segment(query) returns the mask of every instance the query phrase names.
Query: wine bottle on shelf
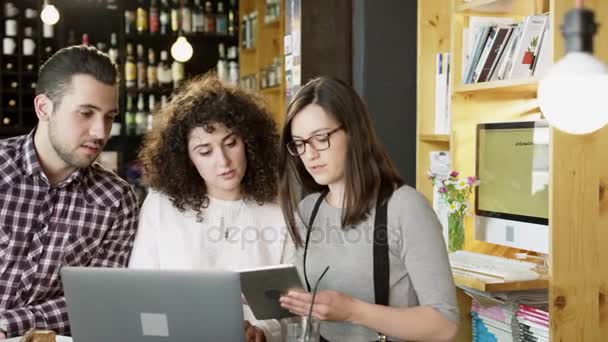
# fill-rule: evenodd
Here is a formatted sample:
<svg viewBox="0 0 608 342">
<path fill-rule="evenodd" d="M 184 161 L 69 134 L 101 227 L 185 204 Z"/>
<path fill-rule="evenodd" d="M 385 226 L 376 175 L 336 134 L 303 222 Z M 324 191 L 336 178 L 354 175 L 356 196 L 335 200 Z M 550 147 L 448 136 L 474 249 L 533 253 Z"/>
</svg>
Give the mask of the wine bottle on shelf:
<svg viewBox="0 0 608 342">
<path fill-rule="evenodd" d="M 155 35 L 159 33 L 160 29 L 160 9 L 159 9 L 157 0 L 151 0 L 150 2 L 149 15 L 149 21 L 148 25 L 149 27 L 149 31 L 151 35 Z"/>
<path fill-rule="evenodd" d="M 32 56 L 35 54 L 36 46 L 36 42 L 34 38 L 33 39 L 34 33 L 34 29 L 30 26 L 28 26 L 24 28 L 24 37 L 22 43 L 22 50 L 24 56 Z"/>
<path fill-rule="evenodd" d="M 238 47 L 233 45 L 228 48 L 227 58 L 228 60 L 228 82 L 233 85 L 238 85 L 239 75 L 238 52 Z"/>
<path fill-rule="evenodd" d="M 11 71 L 15 68 L 15 64 L 11 61 L 9 60 L 10 61 L 5 61 L 3 67 L 5 71 Z"/>
<path fill-rule="evenodd" d="M 44 53 L 42 58 L 41 63 L 43 63 L 47 60 L 52 56 L 54 52 L 52 46 L 47 45 L 44 49 Z"/>
<path fill-rule="evenodd" d="M 14 1 L 6 1 L 4 5 L 4 15 L 6 18 L 10 18 L 17 17 L 17 16 L 19 13 L 19 8 L 15 6 Z"/>
<path fill-rule="evenodd" d="M 189 0 L 182 0 L 181 15 L 182 24 L 181 27 L 183 32 L 187 34 L 192 32 L 192 7 L 191 9 Z"/>
<path fill-rule="evenodd" d="M 152 113 L 153 112 L 157 109 L 156 106 L 156 95 L 152 93 L 150 93 L 148 99 L 148 111 Z"/>
<path fill-rule="evenodd" d="M 140 135 L 146 132 L 146 108 L 144 98 L 144 94 L 140 92 L 138 95 L 137 107 L 137 111 L 135 115 L 135 135 Z"/>
<path fill-rule="evenodd" d="M 131 10 L 125 10 L 124 14 L 125 18 L 125 34 L 127 35 L 131 35 L 135 33 L 136 27 L 135 23 L 136 19 L 136 16 L 135 11 Z"/>
<path fill-rule="evenodd" d="M 184 64 L 175 60 L 174 60 L 171 67 L 173 83 L 174 88 L 177 88 L 183 80 L 185 76 Z"/>
<path fill-rule="evenodd" d="M 76 36 L 76 32 L 74 28 L 69 28 L 67 34 L 67 42 L 66 40 L 67 46 L 72 46 L 78 44 L 78 42 Z"/>
<path fill-rule="evenodd" d="M 2 125 L 6 126 L 10 126 L 12 124 L 12 120 L 10 116 L 3 116 L 2 119 Z"/>
<path fill-rule="evenodd" d="M 111 33 L 110 42 L 110 47 L 108 53 L 109 56 L 113 63 L 118 65 L 119 63 L 118 59 L 119 59 L 118 45 L 117 34 L 114 32 Z"/>
<path fill-rule="evenodd" d="M 202 0 L 194 0 L 194 6 L 192 11 L 193 31 L 199 33 L 204 32 L 204 9 L 203 5 Z"/>
<path fill-rule="evenodd" d="M 137 90 L 143 90 L 147 88 L 147 68 L 143 45 L 139 44 L 137 46 L 137 62 L 136 66 L 137 70 Z"/>
<path fill-rule="evenodd" d="M 233 36 L 238 32 L 237 27 L 235 8 L 236 4 L 235 5 L 235 0 L 230 0 L 230 6 L 228 10 L 228 35 Z"/>
<path fill-rule="evenodd" d="M 210 33 L 214 33 L 216 30 L 216 19 L 215 15 L 213 11 L 213 5 L 211 1 L 206 1 L 205 4 L 205 12 L 204 16 L 205 28 L 205 32 Z"/>
<path fill-rule="evenodd" d="M 223 81 L 228 81 L 228 63 L 226 59 L 225 49 L 225 45 L 223 43 L 219 43 L 218 46 L 218 51 L 219 57 L 218 59 L 216 69 L 217 67 L 217 74 L 219 79 Z"/>
<path fill-rule="evenodd" d="M 158 85 L 157 65 L 156 60 L 154 49 L 150 48 L 148 50 L 148 56 L 147 75 L 148 87 L 152 89 L 157 87 Z"/>
<path fill-rule="evenodd" d="M 90 45 L 89 36 L 87 33 L 83 33 L 82 35 L 81 44 L 87 46 L 89 46 Z"/>
<path fill-rule="evenodd" d="M 126 47 L 125 73 L 125 86 L 130 89 L 137 87 L 137 69 L 135 59 L 133 55 L 133 45 L 129 42 Z"/>
<path fill-rule="evenodd" d="M 116 10 L 118 8 L 117 1 L 118 0 L 106 0 L 106 9 L 112 10 Z"/>
<path fill-rule="evenodd" d="M 24 59 L 25 69 L 28 72 L 34 72 L 35 66 L 34 61 L 30 60 L 25 61 Z"/>
<path fill-rule="evenodd" d="M 148 14 L 147 10 L 145 6 L 144 0 L 138 0 L 138 6 L 136 12 L 136 29 L 139 34 L 143 34 L 148 32 Z"/>
<path fill-rule="evenodd" d="M 152 115 L 156 109 L 156 98 L 154 94 L 149 94 L 148 101 L 148 109 L 146 117 L 146 131 L 150 131 L 152 129 L 153 123 L 153 115 Z"/>
<path fill-rule="evenodd" d="M 49 39 L 54 38 L 54 25 L 43 24 L 43 38 L 45 38 Z"/>
<path fill-rule="evenodd" d="M 228 33 L 228 19 L 224 6 L 224 2 L 220 0 L 217 4 L 216 23 L 216 33 L 222 35 L 227 35 Z"/>
<path fill-rule="evenodd" d="M 168 54 L 166 50 L 162 50 L 160 54 L 160 60 L 157 67 L 157 76 L 160 87 L 166 87 L 172 85 L 172 71 L 168 61 Z"/>
<path fill-rule="evenodd" d="M 234 61 L 230 61 L 228 64 L 229 83 L 233 85 L 237 85 L 238 84 L 239 76 L 239 66 L 238 62 Z"/>
<path fill-rule="evenodd" d="M 170 7 L 169 0 L 161 0 L 160 12 L 159 16 L 160 30 L 160 34 L 163 35 L 168 35 L 171 30 L 171 11 Z"/>
<path fill-rule="evenodd" d="M 107 53 L 108 51 L 108 50 L 107 46 L 105 42 L 99 42 L 96 44 L 96 48 L 102 52 Z"/>
<path fill-rule="evenodd" d="M 134 100 L 132 95 L 127 95 L 127 99 L 125 117 L 125 130 L 127 135 L 135 135 L 136 131 L 135 119 L 135 115 L 133 103 Z"/>
<path fill-rule="evenodd" d="M 181 28 L 181 15 L 180 11 L 179 0 L 172 0 L 171 15 L 171 26 L 172 32 L 177 33 Z"/>
</svg>

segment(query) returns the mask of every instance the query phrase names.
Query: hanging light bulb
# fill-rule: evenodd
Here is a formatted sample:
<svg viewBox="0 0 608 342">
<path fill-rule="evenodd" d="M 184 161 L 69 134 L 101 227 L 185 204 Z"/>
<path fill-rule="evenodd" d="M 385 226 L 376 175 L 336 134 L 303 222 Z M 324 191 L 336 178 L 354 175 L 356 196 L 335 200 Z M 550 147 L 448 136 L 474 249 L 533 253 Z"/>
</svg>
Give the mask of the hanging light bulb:
<svg viewBox="0 0 608 342">
<path fill-rule="evenodd" d="M 50 25 L 54 25 L 59 21 L 60 17 L 59 11 L 57 9 L 54 5 L 50 4 L 48 0 L 44 3 L 43 11 L 42 9 L 41 14 L 41 19 L 45 24 Z"/>
<path fill-rule="evenodd" d="M 608 76 L 608 66 L 593 56 L 593 36 L 598 29 L 594 19 L 594 13 L 590 10 L 582 8 L 582 1 L 578 0 L 576 8 L 567 12 L 562 30 L 566 43 L 566 55 L 553 66 L 539 83 L 538 98 L 540 109 L 551 125 L 562 131 L 572 134 L 584 134 L 591 133 L 605 126 L 608 122 Z"/>
<path fill-rule="evenodd" d="M 180 35 L 171 47 L 171 54 L 174 59 L 179 62 L 185 62 L 191 59 L 193 52 L 193 48 L 186 38 L 186 37 L 181 34 Z"/>
</svg>

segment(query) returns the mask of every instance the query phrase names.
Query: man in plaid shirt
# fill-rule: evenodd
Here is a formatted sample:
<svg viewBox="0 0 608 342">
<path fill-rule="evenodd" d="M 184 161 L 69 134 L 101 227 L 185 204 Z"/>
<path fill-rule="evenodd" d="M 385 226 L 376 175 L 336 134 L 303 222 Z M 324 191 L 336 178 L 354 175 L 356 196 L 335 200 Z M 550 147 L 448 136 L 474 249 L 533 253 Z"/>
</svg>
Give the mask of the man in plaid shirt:
<svg viewBox="0 0 608 342">
<path fill-rule="evenodd" d="M 129 258 L 137 225 L 138 207 L 134 193 L 126 182 L 94 161 L 108 140 L 113 120 L 118 114 L 117 69 L 108 56 L 91 47 L 77 46 L 60 50 L 46 62 L 40 69 L 34 105 L 39 121 L 36 129 L 30 134 L 0 141 L 0 339 L 21 335 L 31 328 L 51 329 L 60 334 L 70 334 L 67 312 L 59 273 L 61 266 L 126 267 Z"/>
</svg>

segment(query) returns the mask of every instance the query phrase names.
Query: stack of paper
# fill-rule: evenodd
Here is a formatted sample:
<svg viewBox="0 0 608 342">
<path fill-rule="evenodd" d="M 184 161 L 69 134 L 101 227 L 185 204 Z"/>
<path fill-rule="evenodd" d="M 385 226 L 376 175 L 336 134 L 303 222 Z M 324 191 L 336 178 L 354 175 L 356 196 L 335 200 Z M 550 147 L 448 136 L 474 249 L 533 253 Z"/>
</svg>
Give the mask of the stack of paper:
<svg viewBox="0 0 608 342">
<path fill-rule="evenodd" d="M 549 342 L 548 290 L 515 291 L 507 292 L 496 292 L 492 293 L 479 291 L 468 288 L 463 288 L 468 295 L 472 297 L 472 304 L 471 309 L 473 342 L 526 342 L 530 341 L 541 342 Z"/>
<path fill-rule="evenodd" d="M 517 330 L 517 340 L 515 341 L 522 342 L 532 341 L 539 342 L 549 342 L 549 314 L 547 311 L 531 306 L 521 304 L 516 314 Z"/>
<path fill-rule="evenodd" d="M 473 301 L 471 309 L 473 342 L 496 342 L 501 341 L 509 342 L 513 341 L 516 334 L 513 329 L 513 322 L 517 309 L 516 305 L 504 304 L 488 307 L 484 307 L 476 301 Z"/>
</svg>

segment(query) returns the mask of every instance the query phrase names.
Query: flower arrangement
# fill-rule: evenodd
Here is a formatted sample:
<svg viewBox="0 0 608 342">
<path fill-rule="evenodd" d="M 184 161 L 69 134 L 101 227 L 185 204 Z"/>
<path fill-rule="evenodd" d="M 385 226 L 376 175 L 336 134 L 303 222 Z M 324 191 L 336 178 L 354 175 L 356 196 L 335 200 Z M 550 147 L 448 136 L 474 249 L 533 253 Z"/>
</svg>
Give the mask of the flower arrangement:
<svg viewBox="0 0 608 342">
<path fill-rule="evenodd" d="M 447 177 L 441 177 L 433 173 L 429 172 L 429 178 L 435 187 L 437 187 L 442 201 L 447 205 L 448 213 L 448 251 L 452 252 L 463 248 L 464 244 L 464 217 L 468 212 L 469 207 L 468 200 L 473 190 L 480 182 L 474 177 L 458 178 L 460 172 L 456 171 L 452 171 Z"/>
</svg>

